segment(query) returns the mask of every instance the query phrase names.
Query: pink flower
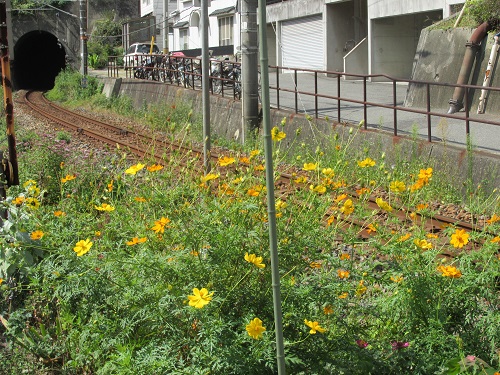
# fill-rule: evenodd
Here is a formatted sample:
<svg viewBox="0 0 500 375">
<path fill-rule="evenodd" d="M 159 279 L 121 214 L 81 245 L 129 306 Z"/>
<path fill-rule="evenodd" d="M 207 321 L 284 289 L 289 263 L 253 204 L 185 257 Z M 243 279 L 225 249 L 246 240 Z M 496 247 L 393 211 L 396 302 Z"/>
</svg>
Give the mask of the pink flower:
<svg viewBox="0 0 500 375">
<path fill-rule="evenodd" d="M 355 341 L 357 342 L 356 343 L 360 348 L 364 348 L 368 346 L 368 342 L 367 342 L 364 340 L 359 339 Z"/>
<path fill-rule="evenodd" d="M 395 341 L 391 341 L 392 348 L 393 350 L 397 350 L 408 347 L 409 346 L 409 342 L 403 342 Z"/>
</svg>

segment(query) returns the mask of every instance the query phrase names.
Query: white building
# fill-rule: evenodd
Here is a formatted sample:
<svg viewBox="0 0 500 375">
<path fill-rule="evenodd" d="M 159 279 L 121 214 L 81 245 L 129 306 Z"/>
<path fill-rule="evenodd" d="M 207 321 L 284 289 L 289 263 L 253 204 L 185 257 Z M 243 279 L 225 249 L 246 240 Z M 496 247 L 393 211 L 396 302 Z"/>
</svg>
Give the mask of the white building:
<svg viewBox="0 0 500 375">
<path fill-rule="evenodd" d="M 385 74 L 398 78 L 410 78 L 418 40 L 422 29 L 460 10 L 465 0 L 268 0 L 266 7 L 268 56 L 270 65 L 363 74 Z M 168 13 L 171 17 L 171 34 L 169 45 L 171 51 L 182 50 L 201 50 L 200 0 L 141 0 L 141 16 L 155 15 L 158 29 L 161 37 L 156 40 L 162 50 L 164 5 L 168 3 Z M 209 49 L 227 46 L 225 54 L 236 54 L 240 49 L 240 17 L 237 0 L 211 0 L 209 4 Z"/>
</svg>

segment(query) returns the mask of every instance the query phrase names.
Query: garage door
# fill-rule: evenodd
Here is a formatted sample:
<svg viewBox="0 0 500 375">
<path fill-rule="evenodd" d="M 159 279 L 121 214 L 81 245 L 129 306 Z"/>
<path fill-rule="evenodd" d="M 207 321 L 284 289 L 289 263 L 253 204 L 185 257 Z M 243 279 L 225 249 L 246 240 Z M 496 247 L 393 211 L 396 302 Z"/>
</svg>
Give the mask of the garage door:
<svg viewBox="0 0 500 375">
<path fill-rule="evenodd" d="M 300 18 L 282 22 L 281 30 L 282 56 L 282 65 L 288 67 L 313 69 L 320 70 L 324 70 L 324 52 L 323 41 L 324 35 L 323 31 L 322 14 Z"/>
</svg>

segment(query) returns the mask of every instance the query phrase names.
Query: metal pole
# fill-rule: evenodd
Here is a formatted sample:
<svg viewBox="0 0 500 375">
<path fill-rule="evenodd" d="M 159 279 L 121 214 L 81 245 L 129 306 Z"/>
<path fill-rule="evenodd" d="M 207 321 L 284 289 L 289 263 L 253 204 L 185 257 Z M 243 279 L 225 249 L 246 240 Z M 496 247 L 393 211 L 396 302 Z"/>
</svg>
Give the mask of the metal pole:
<svg viewBox="0 0 500 375">
<path fill-rule="evenodd" d="M 80 39 L 81 43 L 80 47 L 81 51 L 81 73 L 84 77 L 88 75 L 87 65 L 88 67 L 87 60 L 87 19 L 87 0 L 80 0 Z"/>
<path fill-rule="evenodd" d="M 168 55 L 169 51 L 169 26 L 168 21 L 169 23 L 169 17 L 168 4 L 169 0 L 163 0 L 163 5 L 164 25 L 164 39 L 163 54 Z"/>
<path fill-rule="evenodd" d="M 201 64 L 202 74 L 202 81 L 203 123 L 203 134 L 204 166 L 205 174 L 209 173 L 211 169 L 210 160 L 210 150 L 211 146 L 210 139 L 210 83 L 209 76 L 210 74 L 209 69 L 210 65 L 209 58 L 208 27 L 209 23 L 208 8 L 208 0 L 201 0 L 201 17 L 202 39 L 202 60 Z"/>
<path fill-rule="evenodd" d="M 244 143 L 247 137 L 248 132 L 252 132 L 259 126 L 258 119 L 258 53 L 257 14 L 257 0 L 241 0 L 241 45 L 242 83 L 243 128 L 242 135 L 243 133 L 242 142 Z"/>
<path fill-rule="evenodd" d="M 274 176 L 272 152 L 272 140 L 271 135 L 270 112 L 269 75 L 266 27 L 267 27 L 266 18 L 266 0 L 259 0 L 258 8 L 259 14 L 259 34 L 260 42 L 259 47 L 260 57 L 263 118 L 265 158 L 265 168 L 267 195 L 269 235 L 271 262 L 273 301 L 274 312 L 278 375 L 286 375 L 283 333 L 279 269 L 278 260 L 276 217 L 276 213 L 274 189 Z"/>
<path fill-rule="evenodd" d="M 13 108 L 12 89 L 12 83 L 10 67 L 9 50 L 8 40 L 7 19 L 7 1 L 0 1 L 0 54 L 2 74 L 2 82 L 4 93 L 4 108 L 6 119 L 6 132 L 8 144 L 9 158 L 8 178 L 7 185 L 10 186 L 19 184 L 18 168 L 14 124 Z"/>
</svg>

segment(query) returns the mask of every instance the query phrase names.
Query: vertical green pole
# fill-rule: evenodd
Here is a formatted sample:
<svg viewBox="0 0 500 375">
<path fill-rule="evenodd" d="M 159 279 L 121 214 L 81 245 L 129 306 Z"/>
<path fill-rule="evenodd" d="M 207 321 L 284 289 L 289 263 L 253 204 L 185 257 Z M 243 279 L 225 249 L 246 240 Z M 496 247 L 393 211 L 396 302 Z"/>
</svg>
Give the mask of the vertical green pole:
<svg viewBox="0 0 500 375">
<path fill-rule="evenodd" d="M 270 116 L 269 72 L 268 65 L 266 22 L 266 1 L 259 0 L 258 10 L 259 16 L 258 20 L 259 26 L 259 46 L 261 74 L 262 103 L 263 117 L 266 181 L 268 212 L 269 235 L 271 260 L 273 300 L 275 323 L 276 344 L 278 375 L 285 375 L 285 362 L 282 317 L 281 300 L 277 242 L 276 217 L 275 197 L 274 190 L 274 178 Z"/>
</svg>

